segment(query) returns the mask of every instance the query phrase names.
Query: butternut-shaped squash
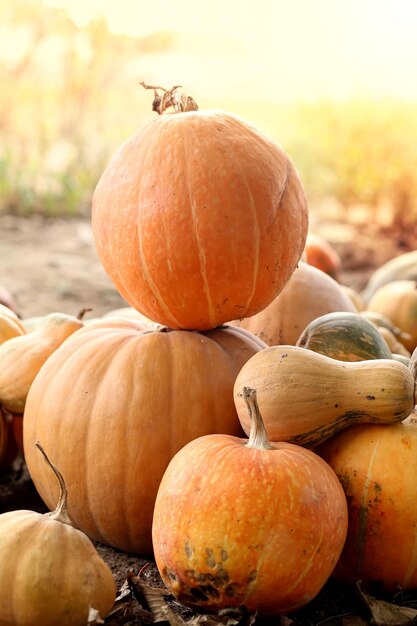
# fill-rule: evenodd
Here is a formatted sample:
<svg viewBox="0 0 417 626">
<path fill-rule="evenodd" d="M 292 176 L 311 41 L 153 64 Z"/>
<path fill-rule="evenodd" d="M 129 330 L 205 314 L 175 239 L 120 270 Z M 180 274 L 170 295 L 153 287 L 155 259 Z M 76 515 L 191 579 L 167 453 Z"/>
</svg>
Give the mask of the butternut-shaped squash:
<svg viewBox="0 0 417 626">
<path fill-rule="evenodd" d="M 275 346 L 264 349 L 250 358 L 239 372 L 234 385 L 234 401 L 244 432 L 249 433 L 250 425 L 244 401 L 241 395 L 244 386 L 256 389 L 259 406 L 270 441 L 288 441 L 302 445 L 314 446 L 351 424 L 364 423 L 391 423 L 403 420 L 411 413 L 415 404 L 415 380 L 409 368 L 394 359 L 378 359 L 356 362 L 342 362 L 300 347 L 288 346 Z"/>
<path fill-rule="evenodd" d="M 392 354 L 386 342 L 373 324 L 357 313 L 336 312 L 318 317 L 309 324 L 297 341 L 297 346 L 302 347 L 339 360 L 352 362 L 373 359 L 392 358 Z"/>
</svg>

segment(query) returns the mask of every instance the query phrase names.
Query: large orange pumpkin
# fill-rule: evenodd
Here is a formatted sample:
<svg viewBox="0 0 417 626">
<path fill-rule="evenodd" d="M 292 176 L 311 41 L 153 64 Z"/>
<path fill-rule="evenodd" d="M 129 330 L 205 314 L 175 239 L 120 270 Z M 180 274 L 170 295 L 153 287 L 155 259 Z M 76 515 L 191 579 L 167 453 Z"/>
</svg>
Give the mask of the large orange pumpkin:
<svg viewBox="0 0 417 626">
<path fill-rule="evenodd" d="M 56 482 L 34 446 L 36 440 L 41 441 L 72 487 L 68 500 L 69 513 L 75 525 L 92 537 L 121 549 L 142 553 L 151 553 L 151 525 L 154 502 L 161 477 L 172 456 L 189 441 L 201 435 L 216 432 L 236 434 L 242 433 L 233 402 L 233 382 L 246 360 L 265 345 L 249 333 L 234 328 L 216 329 L 203 334 L 189 331 L 138 330 L 135 321 L 124 320 L 119 328 L 114 320 L 109 320 L 109 328 L 85 328 L 75 334 L 50 356 L 39 372 L 29 391 L 24 417 L 24 449 L 26 461 L 36 488 L 50 509 L 55 507 L 58 495 Z"/>
<path fill-rule="evenodd" d="M 92 213 L 92 225 L 97 252 L 109 277 L 127 302 L 151 319 L 176 329 L 209 329 L 236 318 L 253 315 L 267 306 L 282 289 L 297 265 L 304 247 L 308 223 L 307 205 L 301 181 L 287 154 L 277 143 L 239 117 L 219 110 L 192 111 L 165 113 L 142 128 L 123 144 L 102 175 L 94 193 Z"/>
<path fill-rule="evenodd" d="M 390 591 L 417 589 L 416 525 L 417 521 L 417 420 L 411 416 L 401 423 L 388 425 L 372 424 L 353 426 L 330 439 L 316 450 L 330 465 L 338 476 L 344 488 L 348 503 L 349 519 L 347 540 L 335 571 L 338 578 L 346 582 L 353 583 L 360 580 L 366 583 L 375 583 Z"/>
</svg>

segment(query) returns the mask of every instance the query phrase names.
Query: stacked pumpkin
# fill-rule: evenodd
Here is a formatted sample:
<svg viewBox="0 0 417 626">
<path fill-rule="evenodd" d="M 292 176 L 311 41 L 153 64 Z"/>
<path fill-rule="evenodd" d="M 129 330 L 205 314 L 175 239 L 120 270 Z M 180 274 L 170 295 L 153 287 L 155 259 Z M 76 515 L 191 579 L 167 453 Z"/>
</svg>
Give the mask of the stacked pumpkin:
<svg viewBox="0 0 417 626">
<path fill-rule="evenodd" d="M 153 108 L 161 115 L 126 142 L 112 160 L 94 191 L 93 230 L 98 254 L 115 287 L 139 315 L 130 319 L 110 317 L 78 328 L 50 351 L 14 407 L 24 414 L 25 458 L 37 489 L 51 510 L 60 498 L 60 487 L 34 445 L 39 439 L 68 483 L 68 514 L 75 525 L 93 538 L 125 550 L 148 554 L 153 551 L 163 579 L 175 595 L 189 604 L 208 607 L 241 606 L 267 614 L 292 612 L 314 598 L 333 570 L 346 580 L 371 579 L 382 569 L 366 569 L 371 552 L 360 512 L 373 488 L 373 510 L 384 517 L 381 494 L 368 476 L 377 451 L 367 440 L 380 430 L 414 447 L 414 423 L 406 419 L 414 408 L 414 373 L 394 357 L 372 322 L 359 314 L 350 296 L 328 274 L 300 261 L 307 235 L 307 206 L 301 182 L 289 158 L 279 146 L 242 119 L 220 111 L 198 111 L 194 101 L 174 89 L 155 96 Z M 390 578 L 382 571 L 387 588 L 391 579 L 407 586 L 416 582 L 413 561 L 402 561 Z M 339 561 L 347 530 L 347 494 L 349 498 L 349 540 Z"/>
<path fill-rule="evenodd" d="M 214 607 L 243 605 L 267 614 L 294 610 L 314 597 L 334 569 L 345 539 L 347 519 L 345 495 L 332 469 L 315 453 L 290 443 L 268 442 L 253 389 L 241 389 L 251 421 L 249 442 L 244 439 L 233 398 L 236 377 L 250 359 L 268 348 L 254 333 L 226 323 L 260 313 L 275 300 L 293 275 L 305 245 L 308 217 L 302 184 L 289 158 L 277 144 L 242 119 L 221 111 L 198 111 L 194 101 L 175 89 L 155 94 L 154 109 L 161 114 L 122 146 L 99 180 L 93 199 L 93 229 L 98 255 L 115 286 L 128 303 L 153 322 L 108 318 L 77 331 L 49 356 L 30 387 L 24 414 L 25 457 L 36 488 L 52 510 L 59 499 L 58 486 L 33 444 L 39 439 L 68 483 L 68 512 L 75 525 L 92 537 L 122 549 L 147 554 L 153 549 L 163 578 L 175 594 L 191 603 Z"/>
</svg>

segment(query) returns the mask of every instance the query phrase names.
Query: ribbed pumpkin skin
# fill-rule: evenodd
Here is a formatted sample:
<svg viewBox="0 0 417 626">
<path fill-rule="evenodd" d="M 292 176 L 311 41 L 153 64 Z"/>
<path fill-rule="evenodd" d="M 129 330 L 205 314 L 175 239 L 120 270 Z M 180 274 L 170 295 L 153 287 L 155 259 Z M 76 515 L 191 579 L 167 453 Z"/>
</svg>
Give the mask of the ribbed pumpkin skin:
<svg viewBox="0 0 417 626">
<path fill-rule="evenodd" d="M 95 608 L 103 618 L 108 614 L 114 603 L 116 593 L 115 584 L 110 570 L 98 554 L 89 540 L 84 534 L 68 525 L 41 514 L 25 510 L 7 512 L 0 517 L 0 626 L 66 626 L 81 626 L 87 623 L 89 608 Z"/>
<path fill-rule="evenodd" d="M 346 501 L 340 484 L 330 467 L 311 451 L 286 443 L 273 444 L 273 449 L 258 449 L 245 446 L 245 440 L 223 435 L 210 435 L 191 442 L 174 457 L 163 477 L 156 501 L 153 528 L 153 538 L 156 563 L 163 579 L 172 593 L 185 603 L 217 609 L 227 606 L 245 606 L 251 612 L 257 611 L 261 614 L 273 614 L 293 611 L 308 603 L 318 592 L 332 572 L 344 543 L 347 525 Z"/>
<path fill-rule="evenodd" d="M 264 345 L 249 334 L 235 333 L 239 329 L 210 331 L 205 334 L 185 331 L 156 332 L 111 328 L 84 329 L 59 348 L 43 366 L 30 390 L 24 416 L 24 446 L 26 462 L 37 489 L 49 508 L 55 507 L 58 496 L 56 482 L 34 446 L 36 440 L 41 441 L 71 487 L 68 503 L 69 514 L 75 525 L 92 537 L 121 549 L 145 554 L 151 552 L 151 526 L 154 501 L 160 480 L 172 456 L 189 441 L 201 435 L 216 432 L 240 434 L 241 430 L 234 406 L 232 392 L 234 380 L 243 363 Z"/>
<path fill-rule="evenodd" d="M 337 282 L 323 271 L 304 262 L 300 262 L 282 292 L 263 310 L 254 316 L 234 322 L 238 326 L 246 329 L 258 336 L 269 345 L 295 345 L 301 333 L 311 321 L 324 314 L 340 311 L 355 312 L 355 307 L 350 299 L 343 291 Z"/>
<path fill-rule="evenodd" d="M 413 589 L 417 587 L 416 536 L 417 470 L 417 423 L 412 417 L 400 424 L 355 426 L 335 436 L 316 450 L 332 467 L 342 483 L 348 500 L 349 520 L 347 540 L 335 572 L 337 578 L 353 584 L 358 580 L 376 583 L 391 591 Z"/>
<path fill-rule="evenodd" d="M 308 216 L 305 195 L 298 175 L 286 154 L 276 143 L 236 116 L 218 110 L 208 110 L 162 115 L 141 129 L 121 147 L 104 172 L 94 192 L 92 216 L 93 233 L 98 254 L 110 279 L 127 302 L 149 318 L 172 328 L 209 329 L 236 318 L 253 315 L 271 302 L 288 281 L 301 256 L 307 232 Z"/>
</svg>

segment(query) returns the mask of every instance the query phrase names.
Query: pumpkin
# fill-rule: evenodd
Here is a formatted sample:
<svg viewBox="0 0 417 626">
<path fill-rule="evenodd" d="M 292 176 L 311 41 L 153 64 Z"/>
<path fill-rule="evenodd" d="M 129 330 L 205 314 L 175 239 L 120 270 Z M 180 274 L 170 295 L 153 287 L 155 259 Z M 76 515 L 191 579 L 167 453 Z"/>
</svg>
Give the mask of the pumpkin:
<svg viewBox="0 0 417 626">
<path fill-rule="evenodd" d="M 0 344 L 14 337 L 24 335 L 26 331 L 21 321 L 13 311 L 7 307 L 0 304 Z"/>
<path fill-rule="evenodd" d="M 316 450 L 336 472 L 342 484 L 347 497 L 349 516 L 347 540 L 334 574 L 344 582 L 353 583 L 360 580 L 366 583 L 374 583 L 392 592 L 417 588 L 416 536 L 417 470 L 417 422 L 413 415 L 401 423 L 389 425 L 360 425 L 347 429 L 326 442 Z"/>
<path fill-rule="evenodd" d="M 17 510 L 0 515 L 0 624 L 11 626 L 84 626 L 92 615 L 91 611 L 97 611 L 100 618 L 106 617 L 114 604 L 116 587 L 110 570 L 100 557 L 86 535 L 72 526 L 66 510 L 66 488 L 62 476 L 50 462 L 48 469 L 52 468 L 60 486 L 60 497 L 56 510 L 52 513 L 42 514 L 27 510 Z"/>
<path fill-rule="evenodd" d="M 29 392 L 24 417 L 24 452 L 29 471 L 37 489 L 49 508 L 54 508 L 57 498 L 56 486 L 32 445 L 37 439 L 41 440 L 63 472 L 69 484 L 78 486 L 69 495 L 69 513 L 75 524 L 93 538 L 126 551 L 148 554 L 152 552 L 151 529 L 153 508 L 159 482 L 172 456 L 184 445 L 198 436 L 215 432 L 242 434 L 233 401 L 233 384 L 239 371 L 248 358 L 266 345 L 257 338 L 233 327 L 208 331 L 204 333 L 163 329 L 139 331 L 134 320 L 123 320 L 124 326 L 117 327 L 111 319 L 112 328 L 84 328 L 62 345 L 47 361 L 38 374 Z"/>
<path fill-rule="evenodd" d="M 357 361 L 373 359 L 387 359 L 392 358 L 392 354 L 385 340 L 372 323 L 356 313 L 335 312 L 318 317 L 310 323 L 300 336 L 296 345 L 342 361 Z"/>
<path fill-rule="evenodd" d="M 92 207 L 92 228 L 98 255 L 109 277 L 126 302 L 151 319 L 175 329 L 206 330 L 236 318 L 255 314 L 269 304 L 285 285 L 297 265 L 304 247 L 308 223 L 307 205 L 301 181 L 287 154 L 277 143 L 238 116 L 219 110 L 188 110 L 172 114 L 164 113 L 140 129 L 122 145 L 103 173 L 94 192 Z"/>
<path fill-rule="evenodd" d="M 385 424 L 403 420 L 412 412 L 415 404 L 415 381 L 410 369 L 395 359 L 378 359 L 355 362 L 343 362 L 303 348 L 291 346 L 274 346 L 263 350 L 249 359 L 238 374 L 234 387 L 235 404 L 244 432 L 249 433 L 250 423 L 240 391 L 244 386 L 256 388 L 259 405 L 270 441 L 285 441 L 312 446 L 317 445 L 340 430 L 355 423 L 377 422 Z"/>
<path fill-rule="evenodd" d="M 327 241 L 324 237 L 310 231 L 307 235 L 304 252 L 306 262 L 311 265 L 321 270 L 336 280 L 342 267 L 342 262 L 340 256 L 332 244 Z"/>
<path fill-rule="evenodd" d="M 244 607 L 250 612 L 273 614 L 291 612 L 308 603 L 317 594 L 332 572 L 344 543 L 347 526 L 347 508 L 342 488 L 333 471 L 313 452 L 288 443 L 269 443 L 253 390 L 245 389 L 244 394 L 251 412 L 251 427 L 249 441 L 226 435 L 207 435 L 191 442 L 176 454 L 166 470 L 156 498 L 153 526 L 153 541 L 156 564 L 167 587 L 182 602 L 207 608 Z"/>
<path fill-rule="evenodd" d="M 401 254 L 391 259 L 381 266 L 371 275 L 365 288 L 362 293 L 363 299 L 368 302 L 376 291 L 384 285 L 390 282 L 408 280 L 417 280 L 417 250 Z"/>
<path fill-rule="evenodd" d="M 411 353 L 417 345 L 417 281 L 411 280 L 403 280 L 386 283 L 374 292 L 368 303 L 367 310 L 378 313 L 390 319 L 392 323 L 400 328 L 403 332 L 408 334 L 410 338 L 400 338 L 400 340 Z"/>
<path fill-rule="evenodd" d="M 83 321 L 73 316 L 60 313 L 52 313 L 43 317 L 43 321 L 32 332 L 12 338 L 0 346 L 0 403 L 9 411 L 13 413 L 23 413 L 28 391 L 36 375 L 43 364 L 47 359 L 70 335 L 83 326 Z"/>
<path fill-rule="evenodd" d="M 284 289 L 269 306 L 255 316 L 240 320 L 236 320 L 234 324 L 249 331 L 258 336 L 270 346 L 283 344 L 290 345 L 295 345 L 301 333 L 311 321 L 324 314 L 338 311 L 355 312 L 355 308 L 349 297 L 345 294 L 337 282 L 321 270 L 302 262 L 300 262 Z"/>
</svg>

